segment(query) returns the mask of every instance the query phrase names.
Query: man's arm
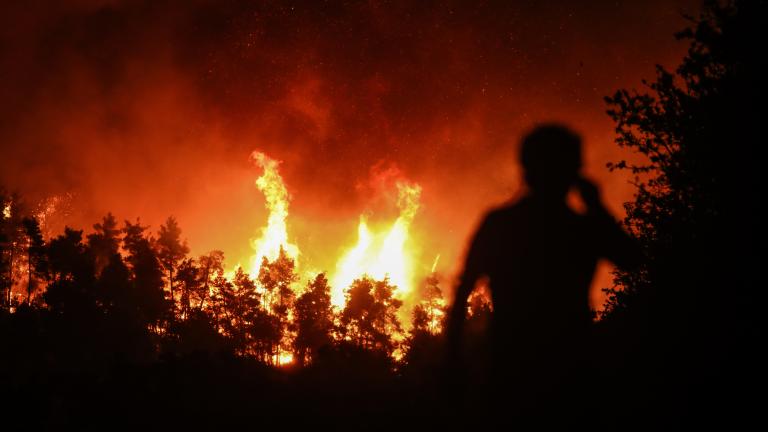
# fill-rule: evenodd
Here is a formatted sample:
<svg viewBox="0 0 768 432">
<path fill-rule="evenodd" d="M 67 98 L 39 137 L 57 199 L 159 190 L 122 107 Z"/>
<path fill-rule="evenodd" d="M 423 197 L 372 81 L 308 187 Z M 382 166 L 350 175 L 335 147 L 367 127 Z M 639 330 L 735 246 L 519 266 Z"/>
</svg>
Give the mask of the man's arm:
<svg viewBox="0 0 768 432">
<path fill-rule="evenodd" d="M 587 209 L 587 216 L 593 225 L 595 234 L 600 245 L 600 253 L 618 267 L 624 270 L 636 268 L 642 262 L 642 253 L 636 241 L 627 233 L 623 230 L 603 204 L 597 186 L 589 180 L 582 178 L 575 184 Z"/>
</svg>

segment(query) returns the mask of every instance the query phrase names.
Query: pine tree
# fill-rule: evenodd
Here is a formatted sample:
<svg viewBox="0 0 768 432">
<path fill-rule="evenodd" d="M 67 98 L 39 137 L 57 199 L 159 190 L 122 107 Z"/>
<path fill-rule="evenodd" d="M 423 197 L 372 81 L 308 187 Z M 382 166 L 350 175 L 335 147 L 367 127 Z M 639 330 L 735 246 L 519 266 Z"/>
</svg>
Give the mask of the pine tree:
<svg viewBox="0 0 768 432">
<path fill-rule="evenodd" d="M 186 319 L 191 308 L 193 296 L 201 294 L 202 281 L 200 268 L 196 265 L 195 260 L 191 258 L 187 258 L 180 262 L 177 271 L 177 280 L 179 284 L 181 292 L 181 296 L 180 300 L 181 306 L 180 314 L 183 319 Z"/>
<path fill-rule="evenodd" d="M 393 297 L 395 287 L 389 283 L 388 279 L 377 281 L 366 276 L 354 281 L 347 291 L 347 302 L 340 316 L 343 337 L 352 341 L 355 345 L 364 349 L 382 352 L 392 357 L 398 345 L 395 338 L 402 330 L 397 313 L 403 302 Z"/>
<path fill-rule="evenodd" d="M 320 273 L 312 280 L 308 282 L 306 289 L 298 298 L 294 304 L 294 311 L 297 333 L 293 345 L 297 360 L 302 365 L 316 358 L 321 348 L 332 343 L 333 317 L 333 312 L 328 281 L 324 273 Z"/>
<path fill-rule="evenodd" d="M 168 285 L 171 301 L 175 305 L 174 284 L 174 272 L 177 268 L 180 262 L 190 250 L 186 242 L 181 240 L 181 230 L 176 220 L 173 216 L 169 216 L 164 224 L 160 228 L 157 241 L 158 251 L 158 257 L 163 266 L 168 273 Z"/>
<path fill-rule="evenodd" d="M 127 260 L 130 265 L 132 276 L 131 280 L 132 284 L 131 297 L 132 305 L 138 315 L 138 319 L 147 324 L 157 327 L 163 320 L 170 319 L 169 313 L 172 312 L 172 304 L 165 299 L 163 288 L 163 270 L 157 253 L 152 246 L 152 242 L 145 234 L 146 226 L 141 226 L 138 220 L 135 224 L 125 221 L 123 243 L 123 247 L 129 254 Z"/>
<path fill-rule="evenodd" d="M 206 299 L 210 297 L 210 288 L 212 284 L 212 281 L 219 277 L 223 277 L 224 270 L 223 266 L 224 258 L 223 252 L 219 250 L 214 250 L 205 255 L 203 255 L 198 258 L 199 268 L 199 274 L 201 282 L 200 290 L 198 293 L 194 293 L 199 301 L 198 309 L 203 309 Z"/>
<path fill-rule="evenodd" d="M 107 266 L 114 255 L 118 253 L 120 242 L 120 236 L 121 230 L 119 229 L 117 220 L 110 212 L 103 217 L 101 222 L 93 225 L 95 232 L 87 236 L 89 246 L 94 256 L 96 271 L 98 275 Z"/>
<path fill-rule="evenodd" d="M 295 262 L 286 254 L 285 250 L 281 247 L 277 258 L 270 262 L 265 256 L 262 262 L 258 276 L 258 283 L 264 291 L 263 303 L 268 313 L 276 317 L 279 324 L 279 332 L 282 336 L 280 343 L 274 347 L 273 357 L 277 359 L 280 353 L 289 351 L 292 347 L 292 336 L 289 313 L 292 307 L 295 296 L 292 286 L 298 279 L 295 269 Z"/>
<path fill-rule="evenodd" d="M 27 304 L 31 304 L 31 298 L 37 282 L 38 281 L 47 277 L 47 257 L 45 243 L 44 243 L 39 223 L 36 218 L 30 217 L 25 217 L 22 222 L 27 239 L 27 270 L 28 274 L 27 293 Z"/>
<path fill-rule="evenodd" d="M 12 301 L 12 292 L 13 286 L 18 279 L 24 276 L 20 274 L 18 263 L 25 253 L 26 237 L 22 221 L 26 212 L 26 207 L 20 196 L 16 193 L 8 195 L 2 195 L 3 203 L 0 228 L 0 250 L 3 254 L 0 258 L 0 267 L 3 271 L 0 281 L 5 292 L 4 301 L 6 307 L 11 307 Z"/>
</svg>

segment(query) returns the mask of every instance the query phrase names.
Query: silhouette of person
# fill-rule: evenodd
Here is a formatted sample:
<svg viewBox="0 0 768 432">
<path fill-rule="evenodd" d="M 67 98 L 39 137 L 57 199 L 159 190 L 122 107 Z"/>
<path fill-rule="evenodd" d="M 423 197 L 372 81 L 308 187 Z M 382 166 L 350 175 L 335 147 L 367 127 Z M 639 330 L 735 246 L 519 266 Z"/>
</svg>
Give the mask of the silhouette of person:
<svg viewBox="0 0 768 432">
<path fill-rule="evenodd" d="M 493 308 L 489 331 L 491 351 L 489 400 L 498 415 L 533 416 L 563 409 L 575 409 L 585 369 L 592 315 L 589 303 L 589 290 L 598 259 L 606 258 L 622 268 L 637 264 L 640 253 L 634 242 L 621 228 L 601 203 L 598 188 L 580 175 L 582 163 L 580 137 L 563 125 L 550 124 L 537 127 L 522 140 L 520 159 L 528 191 L 518 202 L 489 211 L 485 217 L 471 242 L 449 319 L 447 333 L 450 356 L 458 356 L 468 298 L 480 277 L 487 277 Z M 566 203 L 567 194 L 575 186 L 587 210 L 582 214 L 575 212 Z"/>
</svg>

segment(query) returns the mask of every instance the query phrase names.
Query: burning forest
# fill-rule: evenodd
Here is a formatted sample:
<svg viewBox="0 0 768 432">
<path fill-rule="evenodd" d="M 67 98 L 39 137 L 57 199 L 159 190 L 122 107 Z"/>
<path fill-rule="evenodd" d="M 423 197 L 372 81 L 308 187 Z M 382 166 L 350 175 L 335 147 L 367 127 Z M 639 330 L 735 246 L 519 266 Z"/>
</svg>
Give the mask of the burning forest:
<svg viewBox="0 0 768 432">
<path fill-rule="evenodd" d="M 765 63 L 752 42 L 765 40 L 765 0 L 607 2 L 383 1 L 111 0 L 0 2 L 0 382 L 4 383 L 0 414 L 11 429 L 211 428 L 448 429 L 683 429 L 703 423 L 732 430 L 758 410 L 747 396 L 758 368 L 760 262 L 763 227 L 761 144 Z"/>
<path fill-rule="evenodd" d="M 207 324 L 213 341 L 273 366 L 310 363 L 323 345 L 348 344 L 375 351 L 394 360 L 401 360 L 407 349 L 408 338 L 420 332 L 435 336 L 441 333 L 446 304 L 435 270 L 439 254 L 427 272 L 417 260 L 410 228 L 419 208 L 421 187 L 402 178 L 396 169 L 383 174 L 379 180 L 388 187 L 398 213 L 395 218 L 370 229 L 366 214 L 360 216 L 355 245 L 349 245 L 330 271 L 316 271 L 303 258 L 300 246 L 290 241 L 290 195 L 279 172 L 279 162 L 255 150 L 250 159 L 262 173 L 255 179 L 254 190 L 262 194 L 268 217 L 250 241 L 253 250 L 245 265 L 226 263 L 224 251 L 214 250 L 194 258 L 175 218 L 171 216 L 154 233 L 139 220 L 122 224 L 110 212 L 88 232 L 67 227 L 64 233 L 45 241 L 46 219 L 57 211 L 64 198 L 56 197 L 35 206 L 41 210 L 25 213 L 22 197 L 3 196 L 3 228 L 8 232 L 4 300 L 12 312 L 21 307 L 49 305 L 52 309 L 79 307 L 66 298 L 70 289 L 85 289 L 85 297 L 78 299 L 105 312 L 132 310 L 153 329 L 154 337 L 173 340 L 178 326 Z M 143 293 L 132 299 L 129 290 Z M 135 304 L 120 304 L 131 299 Z"/>
</svg>

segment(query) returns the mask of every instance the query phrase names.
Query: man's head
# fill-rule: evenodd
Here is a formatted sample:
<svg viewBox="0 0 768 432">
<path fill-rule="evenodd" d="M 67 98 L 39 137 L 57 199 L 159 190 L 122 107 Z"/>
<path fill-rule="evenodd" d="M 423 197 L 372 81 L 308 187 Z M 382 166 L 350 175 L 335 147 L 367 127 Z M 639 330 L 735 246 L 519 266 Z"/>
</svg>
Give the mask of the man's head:
<svg viewBox="0 0 768 432">
<path fill-rule="evenodd" d="M 520 159 L 528 186 L 534 195 L 556 198 L 564 198 L 570 187 L 578 178 L 582 163 L 581 154 L 581 138 L 574 132 L 564 126 L 556 124 L 544 124 L 536 127 L 523 138 L 520 154 Z"/>
</svg>

